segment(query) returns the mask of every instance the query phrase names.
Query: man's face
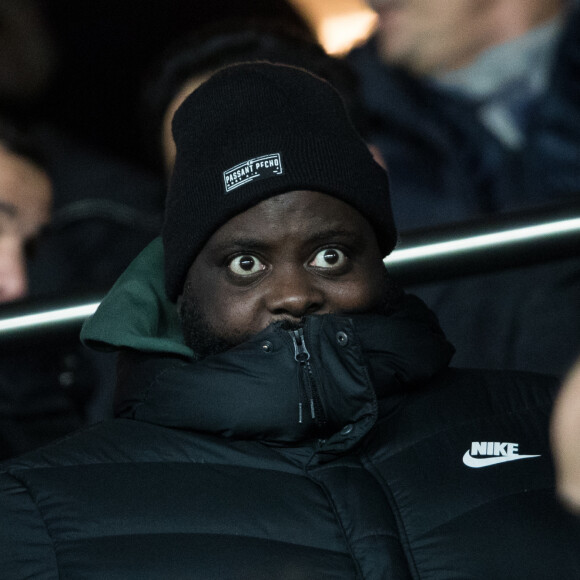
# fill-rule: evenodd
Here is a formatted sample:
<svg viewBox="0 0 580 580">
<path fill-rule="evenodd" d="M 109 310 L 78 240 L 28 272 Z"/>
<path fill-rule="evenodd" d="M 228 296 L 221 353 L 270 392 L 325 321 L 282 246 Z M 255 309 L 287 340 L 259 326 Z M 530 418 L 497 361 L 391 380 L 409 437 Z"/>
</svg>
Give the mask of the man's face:
<svg viewBox="0 0 580 580">
<path fill-rule="evenodd" d="M 459 68 L 468 64 L 483 50 L 495 42 L 495 18 L 490 0 L 368 0 L 369 5 L 378 13 L 378 33 L 380 57 L 388 64 L 401 66 L 416 74 L 434 74 Z"/>
<path fill-rule="evenodd" d="M 161 130 L 161 146 L 164 166 L 167 175 L 171 175 L 175 161 L 176 153 L 176 148 L 172 133 L 172 121 L 175 113 L 188 96 L 209 78 L 211 73 L 204 75 L 192 77 L 185 81 L 183 85 L 170 102 L 164 114 Z"/>
<path fill-rule="evenodd" d="M 314 314 L 363 312 L 381 307 L 388 287 L 386 273 L 374 231 L 358 211 L 342 201 L 322 193 L 295 191 L 268 199 L 233 218 L 214 233 L 190 267 L 184 287 L 181 306 L 181 313 L 186 343 L 196 352 L 203 355 L 219 352 L 243 342 L 277 320 L 298 324 L 304 316 Z"/>
<path fill-rule="evenodd" d="M 9 151 L 0 144 L 0 303 L 6 302 L 22 298 L 26 295 L 28 288 L 26 266 L 26 251 L 28 246 L 38 235 L 43 226 L 49 221 L 52 196 L 51 185 L 48 177 L 42 170 L 24 158 Z"/>
<path fill-rule="evenodd" d="M 556 480 L 558 493 L 568 507 L 580 516 L 580 358 L 579 358 L 565 380 L 556 400 L 551 419 L 551 439 L 556 467 Z"/>
</svg>

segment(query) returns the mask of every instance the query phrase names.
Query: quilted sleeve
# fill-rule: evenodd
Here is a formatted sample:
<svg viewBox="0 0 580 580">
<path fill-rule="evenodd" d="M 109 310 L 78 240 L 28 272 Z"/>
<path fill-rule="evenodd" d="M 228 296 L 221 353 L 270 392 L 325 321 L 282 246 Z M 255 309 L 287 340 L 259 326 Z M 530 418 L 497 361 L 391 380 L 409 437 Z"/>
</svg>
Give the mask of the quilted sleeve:
<svg viewBox="0 0 580 580">
<path fill-rule="evenodd" d="M 19 580 L 27 578 L 34 578 L 38 580 L 52 580 L 58 577 L 55 549 L 42 516 L 35 502 L 24 484 L 11 475 L 5 472 L 0 472 L 0 568 L 2 577 L 12 580 Z"/>
</svg>

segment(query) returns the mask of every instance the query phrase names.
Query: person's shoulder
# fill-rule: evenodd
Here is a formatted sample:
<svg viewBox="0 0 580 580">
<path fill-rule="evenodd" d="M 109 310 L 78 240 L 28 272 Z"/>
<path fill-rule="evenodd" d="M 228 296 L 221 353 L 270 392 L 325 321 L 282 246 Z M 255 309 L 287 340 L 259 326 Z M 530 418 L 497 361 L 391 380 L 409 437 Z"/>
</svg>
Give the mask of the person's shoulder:
<svg viewBox="0 0 580 580">
<path fill-rule="evenodd" d="M 478 421 L 488 418 L 518 414 L 533 417 L 546 416 L 552 408 L 559 385 L 558 380 L 551 376 L 523 371 L 507 370 L 464 369 L 450 367 L 446 372 L 440 375 L 414 398 L 411 403 L 426 411 L 433 408 L 438 409 L 439 420 L 453 422 Z"/>
<path fill-rule="evenodd" d="M 515 370 L 474 369 L 449 367 L 444 374 L 440 374 L 423 392 L 424 397 L 447 398 L 449 402 L 462 408 L 466 405 L 473 407 L 475 403 L 485 408 L 490 407 L 495 409 L 499 405 L 515 408 L 551 405 L 559 386 L 558 378 L 545 374 Z"/>
<path fill-rule="evenodd" d="M 420 439 L 440 432 L 442 428 L 446 430 L 453 430 L 469 424 L 503 421 L 501 418 L 526 417 L 532 423 L 545 422 L 552 408 L 559 386 L 558 380 L 550 376 L 520 371 L 462 369 L 450 367 L 419 388 L 406 394 L 394 404 L 392 409 L 386 409 L 382 415 L 388 418 L 395 412 L 398 416 L 397 429 L 414 439 Z"/>
</svg>

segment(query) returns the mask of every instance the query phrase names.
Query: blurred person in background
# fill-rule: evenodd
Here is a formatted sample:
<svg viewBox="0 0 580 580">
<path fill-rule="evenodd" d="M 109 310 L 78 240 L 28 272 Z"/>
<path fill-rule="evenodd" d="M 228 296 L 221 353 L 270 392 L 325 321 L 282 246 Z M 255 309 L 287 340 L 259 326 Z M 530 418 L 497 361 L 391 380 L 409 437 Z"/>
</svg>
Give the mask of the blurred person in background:
<svg viewBox="0 0 580 580">
<path fill-rule="evenodd" d="M 566 200 L 580 192 L 580 101 L 577 97 L 580 83 L 580 13 L 575 3 L 564 0 L 494 0 L 486 3 L 478 0 L 369 0 L 369 5 L 378 12 L 377 32 L 366 44 L 352 51 L 348 58 L 360 75 L 365 105 L 373 116 L 373 140 L 390 164 L 394 190 L 394 207 L 402 227 L 408 229 L 474 218 L 498 212 L 553 203 L 556 198 Z"/>
<path fill-rule="evenodd" d="M 86 367 L 78 340 L 61 339 L 57 344 L 38 345 L 34 343 L 20 344 L 16 341 L 3 345 L 0 360 L 0 458 L 6 458 L 34 448 L 80 427 L 83 423 L 83 402 L 93 394 L 94 382 L 80 377 L 77 371 Z M 30 134 L 5 118 L 0 123 L 0 302 L 4 304 L 24 300 L 29 293 L 28 265 L 33 256 L 34 246 L 42 245 L 42 233 L 50 222 L 53 198 L 52 183 L 45 166 L 43 157 Z"/>
<path fill-rule="evenodd" d="M 372 38 L 347 56 L 359 75 L 365 107 L 372 119 L 370 139 L 386 160 L 391 177 L 394 213 L 403 231 L 481 219 L 514 211 L 538 209 L 555 204 L 578 204 L 580 183 L 580 12 L 577 2 L 558 0 L 396 0 L 368 0 L 368 4 L 378 12 L 378 26 Z M 443 327 L 457 347 L 456 364 L 494 368 L 512 368 L 564 375 L 580 346 L 580 260 L 571 257 L 445 282 L 412 287 L 437 313 Z"/>
<path fill-rule="evenodd" d="M 23 299 L 28 293 L 27 258 L 34 243 L 42 230 L 49 223 L 52 203 L 52 185 L 48 175 L 38 158 L 38 154 L 23 135 L 9 122 L 0 118 L 0 303 Z"/>
<path fill-rule="evenodd" d="M 20 129 L 18 121 L 40 97 L 48 85 L 54 68 L 54 46 L 38 4 L 35 0 L 3 0 L 0 4 L 0 304 L 27 297 L 29 289 L 27 262 L 36 238 L 49 221 L 53 199 L 52 184 L 45 167 L 45 161 L 40 149 L 28 132 Z"/>
<path fill-rule="evenodd" d="M 128 264 L 159 231 L 162 211 L 163 183 L 122 163 L 82 148 L 64 135 L 39 126 L 26 129 L 4 120 L 0 125 L 0 302 L 6 304 L 3 314 L 14 313 L 16 306 L 23 308 L 33 300 L 53 302 L 61 300 L 60 306 L 69 306 L 66 300 L 105 292 Z M 91 353 L 82 347 L 75 332 L 55 337 L 3 340 L 0 361 L 0 459 L 15 456 L 110 415 L 114 377 L 113 357 Z"/>
<path fill-rule="evenodd" d="M 0 302 L 5 305 L 2 314 L 11 315 L 34 299 L 56 301 L 106 291 L 131 260 L 158 232 L 161 221 L 159 205 L 161 185 L 155 180 L 147 180 L 138 172 L 132 173 L 126 165 L 94 154 L 77 146 L 63 135 L 51 132 L 45 127 L 27 127 L 5 118 L 0 121 Z M 75 332 L 56 336 L 3 339 L 0 360 L 0 458 L 8 458 L 38 447 L 81 427 L 110 416 L 114 375 L 114 358 L 87 351 L 80 343 Z"/>
<path fill-rule="evenodd" d="M 35 109 L 51 82 L 57 64 L 52 37 L 40 10 L 40 3 L 29 0 L 18 2 L 8 0 L 0 5 L 0 276 L 0 301 L 4 306 L 1 315 L 12 315 L 36 299 L 60 300 L 90 292 L 92 296 L 106 290 L 132 259 L 159 232 L 164 195 L 163 182 L 127 163 L 98 152 L 36 116 Z M 108 415 L 114 371 L 112 358 L 91 354 L 81 346 L 76 335 L 60 335 L 55 338 L 3 339 L 0 360 L 0 458 L 8 458 L 37 447 Z M 90 115 L 82 102 L 76 108 Z"/>
<path fill-rule="evenodd" d="M 569 373 L 557 398 L 552 415 L 552 445 L 555 458 L 557 491 L 564 502 L 572 511 L 580 515 L 580 357 Z"/>
<path fill-rule="evenodd" d="M 225 21 L 203 27 L 172 45 L 152 67 L 144 87 L 142 102 L 142 115 L 145 138 L 148 142 L 152 164 L 158 166 L 168 177 L 171 173 L 175 156 L 175 146 L 171 132 L 171 121 L 176 110 L 189 94 L 218 69 L 233 63 L 261 61 L 288 64 L 309 70 L 328 81 L 339 91 L 356 126 L 363 133 L 365 129 L 365 115 L 358 99 L 356 76 L 348 64 L 342 59 L 329 55 L 317 41 L 308 26 L 292 26 L 274 19 L 254 18 L 238 18 Z"/>
</svg>

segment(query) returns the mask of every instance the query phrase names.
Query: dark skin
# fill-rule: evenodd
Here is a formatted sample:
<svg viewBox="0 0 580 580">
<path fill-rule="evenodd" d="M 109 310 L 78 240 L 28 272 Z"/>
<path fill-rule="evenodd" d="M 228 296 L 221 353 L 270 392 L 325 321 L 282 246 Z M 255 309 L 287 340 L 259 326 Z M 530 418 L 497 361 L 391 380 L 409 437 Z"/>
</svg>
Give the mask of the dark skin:
<svg viewBox="0 0 580 580">
<path fill-rule="evenodd" d="M 304 316 L 316 314 L 366 312 L 376 309 L 383 303 L 388 283 L 375 233 L 366 219 L 351 206 L 331 196 L 316 192 L 294 191 L 267 199 L 230 220 L 212 235 L 189 269 L 181 299 L 181 309 L 186 342 L 197 352 L 203 355 L 219 352 L 243 342 L 274 322 L 284 321 L 292 325 L 299 325 Z"/>
</svg>

